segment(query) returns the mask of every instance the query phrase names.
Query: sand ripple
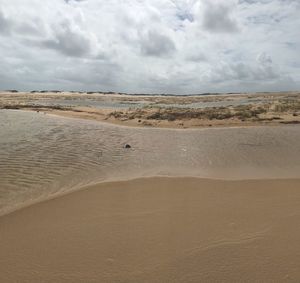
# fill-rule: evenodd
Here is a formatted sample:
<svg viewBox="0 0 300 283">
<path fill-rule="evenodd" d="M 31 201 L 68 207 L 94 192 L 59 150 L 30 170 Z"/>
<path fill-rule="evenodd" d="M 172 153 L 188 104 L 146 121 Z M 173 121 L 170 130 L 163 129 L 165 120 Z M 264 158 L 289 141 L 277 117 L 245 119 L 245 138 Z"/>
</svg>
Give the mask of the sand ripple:
<svg viewBox="0 0 300 283">
<path fill-rule="evenodd" d="M 184 175 L 201 177 L 233 179 L 254 178 L 272 178 L 299 177 L 300 167 L 300 126 L 294 126 L 249 128 L 181 130 L 129 128 L 76 119 L 70 119 L 30 112 L 1 110 L 0 118 L 0 215 L 19 206 L 63 192 L 81 187 L 85 185 L 106 180 L 123 179 L 157 175 L 178 176 Z M 128 150 L 123 148 L 125 143 L 130 143 L 133 148 Z"/>
</svg>

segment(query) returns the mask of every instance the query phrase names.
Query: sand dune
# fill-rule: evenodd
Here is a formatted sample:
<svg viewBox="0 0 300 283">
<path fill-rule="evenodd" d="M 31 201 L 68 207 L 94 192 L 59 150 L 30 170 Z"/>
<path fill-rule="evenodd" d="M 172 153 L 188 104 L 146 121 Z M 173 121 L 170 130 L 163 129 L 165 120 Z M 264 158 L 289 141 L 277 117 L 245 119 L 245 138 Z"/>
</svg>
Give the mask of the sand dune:
<svg viewBox="0 0 300 283">
<path fill-rule="evenodd" d="M 21 109 L 42 112 L 61 116 L 93 120 L 115 124 L 138 127 L 183 128 L 231 127 L 294 124 L 300 124 L 300 99 L 299 92 L 253 93 L 245 93 L 186 96 L 142 95 L 123 95 L 115 93 L 105 93 L 35 92 L 31 93 L 21 92 L 0 92 L 0 109 Z"/>
<path fill-rule="evenodd" d="M 299 227 L 300 215 L 300 180 L 278 180 L 220 181 L 192 178 L 148 178 L 121 182 L 104 183 L 58 198 L 30 206 L 0 218 L 0 282 L 244 282 L 300 282 L 300 231 Z"/>
</svg>

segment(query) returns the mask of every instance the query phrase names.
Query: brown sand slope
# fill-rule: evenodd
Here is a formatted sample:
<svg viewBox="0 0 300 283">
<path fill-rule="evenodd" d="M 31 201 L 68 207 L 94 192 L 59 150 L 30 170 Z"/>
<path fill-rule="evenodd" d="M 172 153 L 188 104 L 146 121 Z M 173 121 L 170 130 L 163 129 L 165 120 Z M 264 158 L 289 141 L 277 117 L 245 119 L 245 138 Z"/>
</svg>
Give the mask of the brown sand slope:
<svg viewBox="0 0 300 283">
<path fill-rule="evenodd" d="M 188 178 L 151 178 L 102 184 L 52 200 L 40 203 L 0 218 L 0 282 L 242 282 L 300 282 L 300 180 L 219 181 Z"/>
</svg>

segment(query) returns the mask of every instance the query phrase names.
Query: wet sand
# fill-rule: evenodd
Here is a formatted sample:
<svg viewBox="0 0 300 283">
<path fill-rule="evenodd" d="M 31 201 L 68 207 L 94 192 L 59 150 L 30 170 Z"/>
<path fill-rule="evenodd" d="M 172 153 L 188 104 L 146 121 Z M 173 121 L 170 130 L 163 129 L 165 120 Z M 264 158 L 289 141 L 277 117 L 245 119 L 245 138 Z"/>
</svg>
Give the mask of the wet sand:
<svg viewBox="0 0 300 283">
<path fill-rule="evenodd" d="M 300 170 L 300 129 L 298 125 L 270 127 L 231 128 L 209 129 L 188 129 L 184 130 L 174 129 L 136 128 L 119 126 L 81 119 L 72 119 L 26 111 L 2 110 L 0 116 L 0 216 L 20 208 L 56 195 L 76 190 L 89 185 L 101 182 L 124 180 L 153 176 L 192 177 L 215 179 L 263 179 L 298 178 Z M 123 148 L 126 143 L 132 145 L 130 149 Z"/>
<path fill-rule="evenodd" d="M 300 162 L 299 125 L 292 126 L 208 129 L 194 129 L 190 130 L 122 127 L 83 119 L 73 119 L 25 111 L 1 110 L 0 116 L 0 216 L 0 261 L 0 282 L 201 282 L 300 282 L 300 178 L 299 174 Z M 128 150 L 123 147 L 126 142 L 133 147 Z M 103 183 L 86 187 L 95 182 Z M 131 179 L 126 181 L 115 181 L 121 179 Z"/>
<path fill-rule="evenodd" d="M 0 217 L 0 282 L 180 282 L 300 282 L 300 179 L 227 181 L 190 178 L 161 178 L 155 177 L 119 182 L 104 183 L 54 199 L 39 203 L 4 216 Z"/>
</svg>

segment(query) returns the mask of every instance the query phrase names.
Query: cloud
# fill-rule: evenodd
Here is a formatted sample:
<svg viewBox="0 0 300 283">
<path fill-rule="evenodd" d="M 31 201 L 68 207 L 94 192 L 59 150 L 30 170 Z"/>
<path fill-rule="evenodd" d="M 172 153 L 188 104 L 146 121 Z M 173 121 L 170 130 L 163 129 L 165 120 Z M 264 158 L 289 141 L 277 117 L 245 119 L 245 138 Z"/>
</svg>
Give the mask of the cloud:
<svg viewBox="0 0 300 283">
<path fill-rule="evenodd" d="M 13 23 L 9 20 L 1 9 L 1 6 L 0 9 L 0 33 L 5 34 L 6 34 L 10 33 Z"/>
<path fill-rule="evenodd" d="M 272 60 L 271 56 L 270 56 L 264 52 L 263 52 L 259 54 L 258 53 L 257 60 L 261 65 L 265 66 L 272 65 Z"/>
<path fill-rule="evenodd" d="M 203 14 L 203 27 L 207 30 L 211 32 L 224 33 L 228 33 L 237 32 L 239 29 L 236 21 L 232 15 L 232 10 L 234 9 L 234 5 L 231 4 L 230 1 L 226 2 L 217 1 L 206 1 L 203 8 L 204 9 Z"/>
<path fill-rule="evenodd" d="M 154 31 L 148 31 L 146 35 L 142 36 L 141 41 L 141 49 L 142 53 L 148 56 L 162 56 L 170 54 L 175 51 L 176 47 L 172 40 L 167 36 L 159 33 L 160 32 Z"/>
<path fill-rule="evenodd" d="M 187 54 L 186 59 L 187 60 L 191 62 L 202 62 L 207 60 L 206 56 L 200 51 L 195 51 L 195 52 Z"/>
<path fill-rule="evenodd" d="M 63 0 L 68 4 L 70 2 L 78 2 L 87 1 L 85 0 Z"/>
<path fill-rule="evenodd" d="M 194 16 L 193 9 L 197 1 L 196 0 L 192 0 L 182 1 L 171 0 L 176 10 L 176 15 L 180 21 L 185 21 L 194 22 Z"/>
<path fill-rule="evenodd" d="M 258 54 L 255 61 L 246 64 L 242 62 L 234 63 L 227 63 L 223 62 L 218 66 L 216 67 L 215 72 L 216 76 L 212 76 L 212 80 L 223 81 L 229 80 L 246 81 L 265 81 L 275 79 L 280 77 L 281 75 L 278 69 L 274 68 L 271 57 L 263 51 L 262 53 Z"/>
<path fill-rule="evenodd" d="M 61 0 L 16 0 L 12 1 L 0 0 L 0 89 L 44 89 L 107 90 L 134 92 L 164 92 L 191 93 L 225 91 L 241 91 L 289 89 L 300 88 L 300 60 L 299 56 L 300 40 L 299 36 L 300 22 L 299 14 L 300 8 L 299 1 L 293 0 L 121 0 L 106 1 L 102 0 L 69 1 Z"/>
<path fill-rule="evenodd" d="M 42 41 L 42 45 L 47 48 L 53 49 L 57 51 L 62 53 L 67 56 L 83 56 L 91 53 L 93 48 L 96 44 L 96 40 L 93 35 L 88 32 L 83 31 L 80 27 L 72 23 L 71 21 L 65 20 L 65 21 L 53 27 L 52 31 L 53 35 L 51 39 L 47 39 Z"/>
</svg>

